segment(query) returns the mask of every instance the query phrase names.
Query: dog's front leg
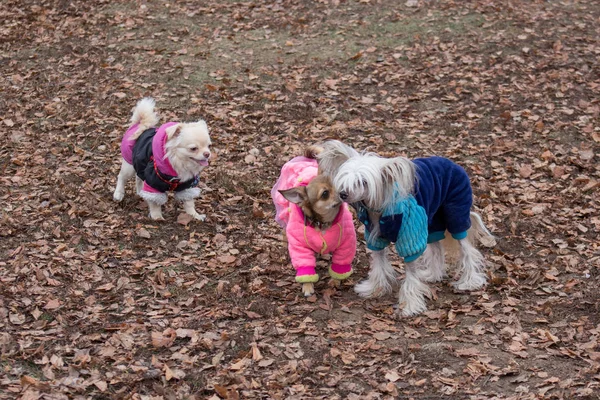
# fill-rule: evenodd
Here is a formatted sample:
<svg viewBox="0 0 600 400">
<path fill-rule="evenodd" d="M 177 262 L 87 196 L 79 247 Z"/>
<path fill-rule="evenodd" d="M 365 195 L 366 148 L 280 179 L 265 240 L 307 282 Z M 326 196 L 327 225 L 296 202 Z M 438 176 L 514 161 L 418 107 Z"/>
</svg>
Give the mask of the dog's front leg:
<svg viewBox="0 0 600 400">
<path fill-rule="evenodd" d="M 183 203 L 184 211 L 191 216 L 196 219 L 201 221 L 205 221 L 206 217 L 206 215 L 204 214 L 200 214 L 195 210 L 195 206 L 193 198 L 189 200 L 185 200 Z"/>
<path fill-rule="evenodd" d="M 401 286 L 399 293 L 399 305 L 402 309 L 401 311 L 402 315 L 406 317 L 416 315 L 426 310 L 426 304 L 425 297 L 431 297 L 431 291 L 427 284 L 420 279 L 418 273 L 419 269 L 426 267 L 422 265 L 423 261 L 421 258 L 405 264 L 405 278 Z"/>
<path fill-rule="evenodd" d="M 159 204 L 149 201 L 147 201 L 149 208 L 150 213 L 150 217 L 154 220 L 164 220 L 164 219 L 162 215 L 162 206 Z"/>
<path fill-rule="evenodd" d="M 314 293 L 314 284 L 312 283 L 303 283 L 302 286 L 302 291 L 305 297 L 309 297 L 313 295 Z"/>
<path fill-rule="evenodd" d="M 371 259 L 371 267 L 368 279 L 358 283 L 355 287 L 355 292 L 363 297 L 378 297 L 390 293 L 392 290 L 392 285 L 396 278 L 396 274 L 392 266 L 387 258 L 386 249 L 379 251 L 373 251 Z"/>
</svg>

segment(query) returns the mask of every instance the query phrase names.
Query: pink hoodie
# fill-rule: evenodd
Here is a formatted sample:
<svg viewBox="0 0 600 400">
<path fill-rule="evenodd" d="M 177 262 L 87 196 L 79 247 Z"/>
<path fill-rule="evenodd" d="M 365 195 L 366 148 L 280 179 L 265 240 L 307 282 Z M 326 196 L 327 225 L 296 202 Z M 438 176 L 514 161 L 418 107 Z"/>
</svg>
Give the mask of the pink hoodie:
<svg viewBox="0 0 600 400">
<path fill-rule="evenodd" d="M 356 252 L 356 236 L 352 216 L 344 202 L 330 228 L 323 232 L 304 224 L 304 215 L 300 207 L 288 201 L 277 191 L 287 189 L 301 185 L 307 185 L 318 173 L 317 161 L 303 157 L 296 157 L 283 166 L 280 177 L 271 192 L 277 211 L 276 220 L 281 226 L 285 227 L 288 241 L 288 248 L 292 264 L 296 270 L 296 281 L 303 283 L 319 281 L 315 270 L 316 264 L 315 253 L 324 254 L 332 254 L 332 263 L 329 272 L 334 279 L 344 279 L 350 276 L 352 272 L 352 262 Z"/>
</svg>

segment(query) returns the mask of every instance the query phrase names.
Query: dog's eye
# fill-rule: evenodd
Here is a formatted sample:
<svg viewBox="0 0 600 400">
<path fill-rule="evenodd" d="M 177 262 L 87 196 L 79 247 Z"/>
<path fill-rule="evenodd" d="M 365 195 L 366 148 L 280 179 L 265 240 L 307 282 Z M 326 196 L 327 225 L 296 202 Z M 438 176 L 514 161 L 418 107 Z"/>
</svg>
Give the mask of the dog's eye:
<svg viewBox="0 0 600 400">
<path fill-rule="evenodd" d="M 324 190 L 321 195 L 321 199 L 326 200 L 329 196 L 329 192 L 328 190 Z"/>
<path fill-rule="evenodd" d="M 196 152 L 198 149 L 198 147 L 194 146 L 195 147 L 190 147 L 189 150 L 193 152 Z"/>
</svg>

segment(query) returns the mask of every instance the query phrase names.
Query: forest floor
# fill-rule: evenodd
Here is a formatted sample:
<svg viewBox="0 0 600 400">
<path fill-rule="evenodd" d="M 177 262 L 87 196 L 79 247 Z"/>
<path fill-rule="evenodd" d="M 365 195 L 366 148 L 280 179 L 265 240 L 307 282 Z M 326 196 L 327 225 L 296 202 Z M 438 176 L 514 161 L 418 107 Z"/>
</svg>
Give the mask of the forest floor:
<svg viewBox="0 0 600 400">
<path fill-rule="evenodd" d="M 0 3 L 0 281 L 0 399 L 122 398 L 127 399 L 209 399 L 268 398 L 279 399 L 600 398 L 600 70 L 600 1 L 385 0 L 113 1 L 5 0 Z M 325 277 L 316 285 L 316 296 L 304 299 L 294 276 L 269 193 L 283 164 L 311 144 L 330 138 L 386 156 L 447 156 L 466 168 L 473 184 L 476 207 L 499 241 L 494 249 L 482 249 L 489 264 L 489 285 L 471 294 L 454 291 L 449 280 L 433 285 L 436 293 L 424 315 L 399 319 L 395 314 L 396 294 L 368 300 L 356 296 L 352 286 L 368 275 L 368 254 L 360 238 L 353 276 L 336 289 Z M 203 195 L 196 203 L 206 222 L 188 221 L 173 200 L 164 207 L 165 222 L 150 221 L 146 205 L 130 187 L 123 203 L 113 203 L 112 194 L 119 166 L 119 145 L 136 101 L 145 96 L 154 96 L 164 121 L 206 119 L 217 155 L 201 176 Z M 402 278 L 402 263 L 393 255 L 393 263 Z M 322 261 L 320 275 L 326 276 L 327 261 Z"/>
</svg>

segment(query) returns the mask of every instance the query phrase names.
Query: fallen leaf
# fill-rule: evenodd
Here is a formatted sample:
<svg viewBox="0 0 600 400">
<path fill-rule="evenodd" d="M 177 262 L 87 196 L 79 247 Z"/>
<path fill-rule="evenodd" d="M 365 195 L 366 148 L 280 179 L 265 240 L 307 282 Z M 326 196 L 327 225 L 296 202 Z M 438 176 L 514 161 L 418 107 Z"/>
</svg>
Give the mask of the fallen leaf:
<svg viewBox="0 0 600 400">
<path fill-rule="evenodd" d="M 144 238 L 148 239 L 151 238 L 151 235 L 149 231 L 144 228 L 140 228 L 137 233 L 138 236 Z"/>
<path fill-rule="evenodd" d="M 385 378 L 390 381 L 393 382 L 395 382 L 399 380 L 400 379 L 400 375 L 394 370 L 391 371 L 385 374 Z"/>
<path fill-rule="evenodd" d="M 186 226 L 194 219 L 190 214 L 184 212 L 179 214 L 177 218 L 177 223 Z"/>
<path fill-rule="evenodd" d="M 177 334 L 175 330 L 171 328 L 167 328 L 162 332 L 158 332 L 154 331 L 151 333 L 152 345 L 157 348 L 162 347 L 170 347 L 175 340 L 177 336 Z"/>
<path fill-rule="evenodd" d="M 521 177 L 526 178 L 530 177 L 533 172 L 533 170 L 530 165 L 525 164 L 520 168 L 519 172 L 521 176 Z"/>
<path fill-rule="evenodd" d="M 52 310 L 56 309 L 60 307 L 60 301 L 56 299 L 51 299 L 53 300 L 49 300 L 44 307 L 44 309 L 51 310 Z"/>
<path fill-rule="evenodd" d="M 373 337 L 378 340 L 381 341 L 383 341 L 389 339 L 391 336 L 389 332 L 382 331 L 384 332 L 378 332 L 373 334 Z"/>
<path fill-rule="evenodd" d="M 236 261 L 236 257 L 232 255 L 224 255 L 218 257 L 218 261 L 224 264 L 231 264 L 235 262 Z"/>
</svg>

